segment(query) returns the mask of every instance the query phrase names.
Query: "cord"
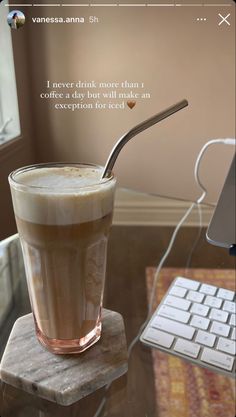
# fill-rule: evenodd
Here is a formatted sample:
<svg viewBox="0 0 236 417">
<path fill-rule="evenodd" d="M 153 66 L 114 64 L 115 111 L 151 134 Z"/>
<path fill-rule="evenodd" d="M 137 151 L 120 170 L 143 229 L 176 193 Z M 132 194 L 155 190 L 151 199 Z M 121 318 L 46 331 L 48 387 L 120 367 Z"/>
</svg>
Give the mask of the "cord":
<svg viewBox="0 0 236 417">
<path fill-rule="evenodd" d="M 199 177 L 199 171 L 200 163 L 205 152 L 208 147 L 214 144 L 220 144 L 218 143 L 229 145 L 236 145 L 236 139 L 226 138 L 228 139 L 214 139 L 209 141 L 204 145 L 200 151 L 196 160 L 194 170 L 194 174 L 195 180 L 199 186 L 202 190 L 202 193 L 198 199 L 194 202 L 191 205 L 185 213 L 175 228 L 171 237 L 169 244 L 156 269 L 153 282 L 148 311 L 148 314 L 145 321 L 139 329 L 138 333 L 129 346 L 128 351 L 128 360 L 133 348 L 137 342 L 143 330 L 146 326 L 150 319 L 152 312 L 156 288 L 159 275 L 163 265 L 170 253 L 174 243 L 179 230 L 190 214 L 196 205 L 199 207 L 199 204 L 203 202 L 207 194 L 207 190 L 202 183 Z M 100 414 L 106 402 L 106 397 L 104 396 L 94 416 L 95 417 L 99 417 Z M 112 383 L 111 381 L 106 387 L 106 391 L 108 390 Z"/>
<path fill-rule="evenodd" d="M 236 140 L 227 138 L 228 139 L 216 139 L 208 141 L 202 148 L 199 153 L 195 163 L 194 172 L 194 176 L 197 183 L 202 190 L 203 191 L 201 195 L 189 208 L 183 216 L 179 222 L 174 230 L 167 249 L 158 265 L 155 273 L 154 278 L 147 317 L 145 321 L 140 328 L 137 336 L 133 340 L 130 345 L 128 349 L 128 359 L 131 352 L 134 345 L 135 345 L 147 323 L 149 322 L 152 311 L 155 294 L 155 291 L 160 271 L 163 265 L 170 253 L 174 243 L 179 230 L 190 214 L 195 206 L 199 206 L 200 203 L 202 203 L 207 194 L 207 190 L 206 189 L 200 180 L 199 175 L 199 171 L 200 163 L 205 152 L 208 147 L 214 144 L 220 144 L 234 145 L 236 144 Z"/>
<path fill-rule="evenodd" d="M 194 174 L 195 180 L 199 186 L 203 191 L 202 195 L 198 198 L 197 203 L 201 203 L 204 199 L 207 193 L 207 191 L 203 184 L 202 183 L 199 177 L 199 168 L 200 162 L 206 150 L 210 145 L 215 144 L 221 144 L 232 145 L 236 145 L 236 139 L 227 138 L 225 139 L 214 139 L 209 141 L 204 145 L 200 151 L 195 163 Z"/>
<path fill-rule="evenodd" d="M 7 126 L 12 120 L 12 118 L 8 118 L 3 124 L 0 128 L 0 134 L 2 134 Z"/>
<path fill-rule="evenodd" d="M 191 248 L 186 262 L 185 269 L 186 275 L 187 273 L 187 271 L 190 267 L 192 260 L 193 253 L 194 253 L 199 241 L 199 240 L 201 236 L 203 223 L 202 225 L 202 208 L 200 204 L 197 205 L 198 213 L 198 232 L 196 236 L 195 240 Z"/>
<path fill-rule="evenodd" d="M 212 140 L 206 143 L 202 148 L 197 158 L 195 165 L 194 173 L 195 179 L 196 182 L 199 186 L 205 193 L 204 198 L 206 195 L 206 190 L 204 186 L 202 184 L 199 178 L 199 165 L 203 155 L 209 145 L 217 143 L 222 143 L 230 145 L 235 145 L 236 143 L 236 139 L 227 138 L 225 139 L 220 139 Z M 202 225 L 202 211 L 201 206 L 199 203 L 197 207 L 198 208 L 199 220 L 199 227 L 197 236 L 195 241 L 192 247 L 187 260 L 185 269 L 187 269 L 190 267 L 191 259 L 199 240 L 201 235 Z"/>
</svg>

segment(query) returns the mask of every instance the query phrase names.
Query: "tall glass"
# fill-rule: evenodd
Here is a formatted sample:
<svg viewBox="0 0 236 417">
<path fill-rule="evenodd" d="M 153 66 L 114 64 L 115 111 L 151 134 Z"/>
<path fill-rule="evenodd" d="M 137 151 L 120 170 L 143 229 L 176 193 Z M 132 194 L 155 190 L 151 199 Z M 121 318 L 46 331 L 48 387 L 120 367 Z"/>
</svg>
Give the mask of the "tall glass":
<svg viewBox="0 0 236 417">
<path fill-rule="evenodd" d="M 101 181 L 102 167 L 90 164 L 55 163 L 34 165 L 18 169 L 9 175 L 9 180 L 17 226 L 22 246 L 29 294 L 35 323 L 37 337 L 44 346 L 54 353 L 60 354 L 81 352 L 87 349 L 99 339 L 101 334 L 101 315 L 106 267 L 107 244 L 109 231 L 112 221 L 114 194 L 116 181 L 113 175 Z"/>
</svg>

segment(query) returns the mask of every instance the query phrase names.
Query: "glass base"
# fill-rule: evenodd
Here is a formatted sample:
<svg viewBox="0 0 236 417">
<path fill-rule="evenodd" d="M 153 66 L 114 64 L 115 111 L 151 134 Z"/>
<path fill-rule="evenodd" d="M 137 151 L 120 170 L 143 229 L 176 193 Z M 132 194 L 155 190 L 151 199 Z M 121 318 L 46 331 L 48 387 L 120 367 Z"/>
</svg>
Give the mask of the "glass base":
<svg viewBox="0 0 236 417">
<path fill-rule="evenodd" d="M 100 321 L 93 330 L 84 337 L 79 339 L 52 339 L 47 337 L 41 332 L 36 323 L 35 324 L 37 337 L 40 342 L 46 349 L 55 354 L 77 354 L 82 352 L 86 350 L 96 343 L 100 339 L 101 335 L 101 328 L 102 326 Z"/>
</svg>

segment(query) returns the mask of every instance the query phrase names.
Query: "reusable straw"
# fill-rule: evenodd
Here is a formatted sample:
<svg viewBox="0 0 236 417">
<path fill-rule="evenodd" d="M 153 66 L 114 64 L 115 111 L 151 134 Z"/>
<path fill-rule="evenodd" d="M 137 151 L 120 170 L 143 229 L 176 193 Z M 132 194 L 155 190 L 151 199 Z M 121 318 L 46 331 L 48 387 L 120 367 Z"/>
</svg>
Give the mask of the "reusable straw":
<svg viewBox="0 0 236 417">
<path fill-rule="evenodd" d="M 187 106 L 188 106 L 188 101 L 185 99 L 168 108 L 153 116 L 137 125 L 130 130 L 126 133 L 117 141 L 110 154 L 108 158 L 101 178 L 104 178 L 110 175 L 110 173 L 121 150 L 126 143 L 132 138 L 155 124 L 177 112 Z"/>
</svg>

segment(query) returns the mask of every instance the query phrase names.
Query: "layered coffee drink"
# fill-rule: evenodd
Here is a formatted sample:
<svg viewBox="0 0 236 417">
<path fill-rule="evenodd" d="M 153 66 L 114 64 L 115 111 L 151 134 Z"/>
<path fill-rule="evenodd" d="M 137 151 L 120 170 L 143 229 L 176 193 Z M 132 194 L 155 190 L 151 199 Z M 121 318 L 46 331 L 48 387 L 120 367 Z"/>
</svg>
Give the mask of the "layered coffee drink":
<svg viewBox="0 0 236 417">
<path fill-rule="evenodd" d="M 22 246 L 31 305 L 34 316 L 37 336 L 42 343 L 50 350 L 56 353 L 77 353 L 86 349 L 99 339 L 101 332 L 101 311 L 106 269 L 106 256 L 108 235 L 112 220 L 115 180 L 113 176 L 101 180 L 102 168 L 97 166 L 81 164 L 42 164 L 16 170 L 9 177 L 17 226 Z"/>
</svg>

